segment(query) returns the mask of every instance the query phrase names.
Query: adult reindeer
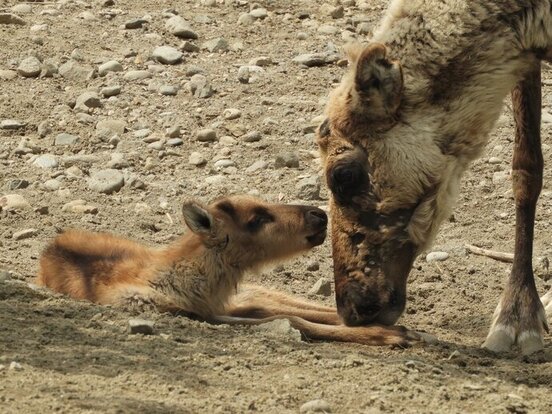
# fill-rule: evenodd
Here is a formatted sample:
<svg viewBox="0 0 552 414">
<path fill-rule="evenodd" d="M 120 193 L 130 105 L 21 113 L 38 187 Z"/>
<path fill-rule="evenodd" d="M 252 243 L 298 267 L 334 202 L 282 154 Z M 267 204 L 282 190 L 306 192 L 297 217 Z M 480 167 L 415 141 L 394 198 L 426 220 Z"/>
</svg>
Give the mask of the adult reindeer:
<svg viewBox="0 0 552 414">
<path fill-rule="evenodd" d="M 407 280 L 414 258 L 430 244 L 443 220 L 449 216 L 463 173 L 472 161 L 479 156 L 502 109 L 505 97 L 511 90 L 516 126 L 516 132 L 512 174 L 516 212 L 515 256 L 511 275 L 499 303 L 484 347 L 497 352 L 509 350 L 516 342 L 524 355 L 543 348 L 543 331 L 548 331 L 544 309 L 536 289 L 532 268 L 533 234 L 536 204 L 542 185 L 543 161 L 540 138 L 541 98 L 541 61 L 552 58 L 552 2 L 548 0 L 393 0 L 370 45 L 349 47 L 350 70 L 330 98 L 326 119 L 319 129 L 318 139 L 325 165 L 326 178 L 332 194 L 331 209 L 335 280 L 338 310 L 346 324 L 395 323 L 405 309 Z M 550 292 L 542 299 L 552 312 Z"/>
</svg>

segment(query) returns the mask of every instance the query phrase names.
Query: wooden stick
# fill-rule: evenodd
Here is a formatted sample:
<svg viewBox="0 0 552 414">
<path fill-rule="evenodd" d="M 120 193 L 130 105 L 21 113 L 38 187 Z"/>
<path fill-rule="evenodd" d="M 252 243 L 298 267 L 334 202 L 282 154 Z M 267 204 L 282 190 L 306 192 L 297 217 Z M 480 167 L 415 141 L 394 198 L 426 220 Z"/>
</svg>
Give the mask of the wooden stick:
<svg viewBox="0 0 552 414">
<path fill-rule="evenodd" d="M 466 244 L 465 246 L 467 250 L 471 253 L 491 258 L 499 261 L 508 263 L 512 263 L 514 258 L 514 253 L 499 252 L 481 248 L 470 244 Z"/>
</svg>

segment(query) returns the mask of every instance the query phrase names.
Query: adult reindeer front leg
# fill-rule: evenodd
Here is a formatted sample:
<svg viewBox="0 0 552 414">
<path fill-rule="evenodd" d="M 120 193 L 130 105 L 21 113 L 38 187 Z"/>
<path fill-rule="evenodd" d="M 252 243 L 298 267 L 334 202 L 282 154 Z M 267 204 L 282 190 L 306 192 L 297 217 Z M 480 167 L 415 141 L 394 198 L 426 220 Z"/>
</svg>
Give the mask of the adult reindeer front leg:
<svg viewBox="0 0 552 414">
<path fill-rule="evenodd" d="M 513 91 L 512 97 L 516 127 L 516 134 L 512 170 L 513 186 L 516 209 L 516 226 L 514 262 L 509 280 L 496 310 L 490 331 L 483 346 L 495 352 L 503 352 L 509 350 L 516 342 L 525 356 L 543 348 L 543 330 L 548 331 L 544 310 L 536 289 L 532 267 L 535 209 L 542 186 L 543 164 L 540 135 L 541 107 L 541 69 L 539 61 Z"/>
</svg>

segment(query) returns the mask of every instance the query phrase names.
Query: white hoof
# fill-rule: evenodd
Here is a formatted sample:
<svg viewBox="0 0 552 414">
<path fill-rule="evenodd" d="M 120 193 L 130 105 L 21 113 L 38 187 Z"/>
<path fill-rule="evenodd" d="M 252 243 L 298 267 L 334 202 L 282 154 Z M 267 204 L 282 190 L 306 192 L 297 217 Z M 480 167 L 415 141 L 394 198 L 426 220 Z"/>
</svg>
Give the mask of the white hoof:
<svg viewBox="0 0 552 414">
<path fill-rule="evenodd" d="M 492 327 L 482 347 L 496 353 L 501 353 L 510 351 L 511 347 L 515 342 L 515 337 L 514 330 L 510 327 L 505 326 L 501 325 L 497 325 Z"/>
<path fill-rule="evenodd" d="M 544 347 L 544 342 L 542 336 L 540 332 L 534 331 L 526 331 L 519 334 L 517 341 L 520 347 L 522 355 L 529 355 L 535 352 L 542 350 Z"/>
</svg>

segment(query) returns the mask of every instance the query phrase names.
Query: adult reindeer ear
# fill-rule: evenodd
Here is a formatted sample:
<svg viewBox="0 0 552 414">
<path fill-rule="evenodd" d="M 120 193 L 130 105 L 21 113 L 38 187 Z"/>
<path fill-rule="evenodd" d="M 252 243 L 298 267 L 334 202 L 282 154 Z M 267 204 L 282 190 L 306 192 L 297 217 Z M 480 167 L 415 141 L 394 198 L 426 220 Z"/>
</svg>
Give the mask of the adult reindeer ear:
<svg viewBox="0 0 552 414">
<path fill-rule="evenodd" d="M 378 120 L 393 118 L 398 110 L 401 100 L 403 89 L 403 76 L 401 66 L 399 62 L 388 59 L 386 47 L 382 44 L 378 43 L 372 43 L 359 52 L 358 49 L 354 49 L 354 54 L 358 55 L 354 68 L 354 89 L 358 97 L 358 102 L 359 108 L 369 119 Z"/>
</svg>

